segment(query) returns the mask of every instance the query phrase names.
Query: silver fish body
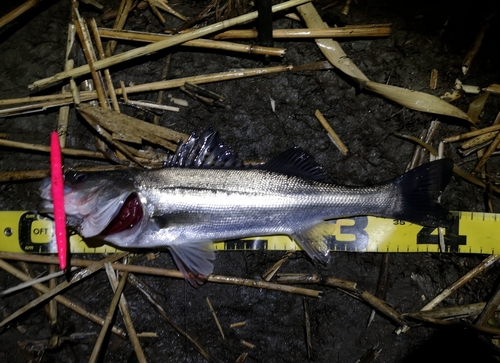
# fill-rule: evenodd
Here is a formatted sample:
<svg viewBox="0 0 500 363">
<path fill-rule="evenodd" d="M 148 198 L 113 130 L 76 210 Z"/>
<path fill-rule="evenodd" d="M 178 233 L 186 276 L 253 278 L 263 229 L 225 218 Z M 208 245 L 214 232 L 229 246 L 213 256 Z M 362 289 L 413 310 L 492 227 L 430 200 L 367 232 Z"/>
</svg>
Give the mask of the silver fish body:
<svg viewBox="0 0 500 363">
<path fill-rule="evenodd" d="M 424 225 L 435 226 L 445 223 L 446 211 L 437 202 L 437 198 L 450 179 L 452 163 L 446 159 L 424 165 L 390 181 L 371 187 L 345 187 L 322 182 L 305 176 L 313 169 L 310 158 L 298 148 L 279 159 L 261 168 L 196 168 L 172 166 L 157 170 L 126 169 L 121 171 L 90 173 L 70 172 L 66 174 L 65 208 L 70 220 L 83 237 L 97 236 L 121 248 L 149 248 L 168 247 L 180 269 L 193 285 L 199 280 L 199 275 L 208 275 L 212 272 L 214 255 L 211 245 L 213 241 L 265 235 L 283 234 L 292 236 L 311 257 L 326 262 L 329 255 L 325 220 L 358 215 L 372 215 L 406 220 Z M 297 163 L 299 171 L 295 176 L 272 170 L 287 163 L 287 168 Z M 50 201 L 47 182 L 42 188 L 42 197 Z"/>
</svg>

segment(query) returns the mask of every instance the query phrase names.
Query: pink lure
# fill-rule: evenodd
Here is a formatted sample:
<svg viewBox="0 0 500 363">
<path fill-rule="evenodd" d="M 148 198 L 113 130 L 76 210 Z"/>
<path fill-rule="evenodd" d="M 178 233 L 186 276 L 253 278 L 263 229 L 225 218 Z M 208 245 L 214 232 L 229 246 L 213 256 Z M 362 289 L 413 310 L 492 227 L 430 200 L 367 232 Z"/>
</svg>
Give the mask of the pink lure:
<svg viewBox="0 0 500 363">
<path fill-rule="evenodd" d="M 54 210 L 55 232 L 58 251 L 58 256 L 60 264 L 60 267 L 63 271 L 66 267 L 67 246 L 66 225 L 66 219 L 64 203 L 64 183 L 62 171 L 61 150 L 57 132 L 53 131 L 51 134 L 51 170 L 52 192 Z"/>
</svg>

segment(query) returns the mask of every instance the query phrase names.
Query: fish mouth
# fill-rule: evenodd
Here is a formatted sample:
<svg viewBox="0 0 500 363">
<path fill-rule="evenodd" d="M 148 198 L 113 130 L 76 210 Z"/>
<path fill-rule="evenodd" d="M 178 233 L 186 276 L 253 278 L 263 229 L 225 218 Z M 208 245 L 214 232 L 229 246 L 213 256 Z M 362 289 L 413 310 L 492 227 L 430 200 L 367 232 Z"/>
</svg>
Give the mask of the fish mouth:
<svg viewBox="0 0 500 363">
<path fill-rule="evenodd" d="M 115 216 L 99 234 L 101 236 L 105 237 L 123 233 L 129 231 L 133 231 L 136 226 L 140 225 L 144 215 L 144 210 L 140 199 L 137 193 L 131 193 L 125 200 Z"/>
</svg>

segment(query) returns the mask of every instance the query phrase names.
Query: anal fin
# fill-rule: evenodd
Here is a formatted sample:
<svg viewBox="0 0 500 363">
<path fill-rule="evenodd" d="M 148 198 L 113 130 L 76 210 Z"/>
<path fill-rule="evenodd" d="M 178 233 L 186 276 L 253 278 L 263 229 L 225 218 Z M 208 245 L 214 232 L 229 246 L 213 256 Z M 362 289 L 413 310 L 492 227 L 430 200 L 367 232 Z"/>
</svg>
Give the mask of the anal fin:
<svg viewBox="0 0 500 363">
<path fill-rule="evenodd" d="M 205 277 L 211 274 L 213 270 L 213 264 L 212 262 L 215 258 L 212 242 L 191 242 L 187 243 L 175 244 L 169 246 L 172 256 L 177 266 L 184 276 L 192 286 L 197 287 L 205 282 Z"/>
<path fill-rule="evenodd" d="M 313 259 L 315 259 L 325 264 L 329 262 L 330 258 L 327 236 L 333 235 L 332 234 L 336 225 L 323 221 L 315 225 L 295 232 L 292 236 L 302 249 Z"/>
</svg>

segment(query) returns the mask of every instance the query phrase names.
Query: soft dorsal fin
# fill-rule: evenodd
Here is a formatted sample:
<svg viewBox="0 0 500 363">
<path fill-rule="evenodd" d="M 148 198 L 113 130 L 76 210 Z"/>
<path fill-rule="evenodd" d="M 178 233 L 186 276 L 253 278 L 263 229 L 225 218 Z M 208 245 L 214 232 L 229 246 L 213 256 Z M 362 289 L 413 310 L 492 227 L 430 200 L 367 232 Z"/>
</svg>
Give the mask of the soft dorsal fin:
<svg viewBox="0 0 500 363">
<path fill-rule="evenodd" d="M 294 147 L 287 150 L 257 168 L 284 174 L 292 175 L 314 180 L 321 180 L 326 178 L 327 174 L 321 166 L 315 162 L 314 158 L 299 147 Z"/>
<path fill-rule="evenodd" d="M 167 161 L 163 167 L 207 168 L 234 168 L 241 167 L 243 164 L 234 152 L 221 141 L 218 133 L 209 128 L 199 136 L 194 131 L 190 136 L 186 142 L 180 141 L 175 152 Z"/>
</svg>

